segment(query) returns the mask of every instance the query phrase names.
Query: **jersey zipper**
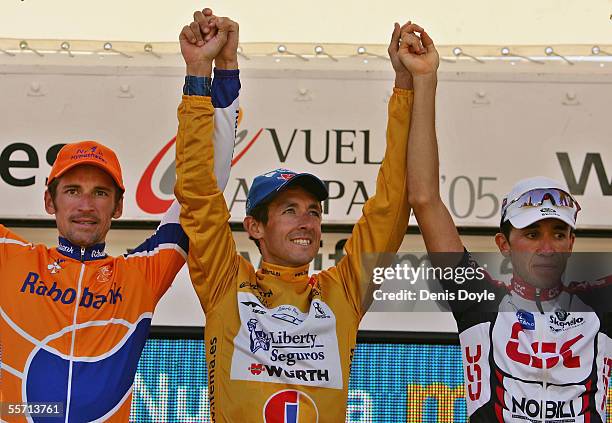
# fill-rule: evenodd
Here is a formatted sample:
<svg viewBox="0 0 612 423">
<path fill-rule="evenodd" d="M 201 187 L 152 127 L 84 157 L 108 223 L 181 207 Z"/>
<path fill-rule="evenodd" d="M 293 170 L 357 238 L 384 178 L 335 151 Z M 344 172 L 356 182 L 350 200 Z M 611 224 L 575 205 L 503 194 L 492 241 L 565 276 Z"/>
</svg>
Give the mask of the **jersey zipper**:
<svg viewBox="0 0 612 423">
<path fill-rule="evenodd" d="M 71 396 L 72 373 L 73 369 L 73 359 L 76 333 L 77 315 L 81 293 L 81 286 L 85 270 L 85 263 L 84 259 L 85 255 L 85 248 L 81 247 L 81 259 L 80 257 L 81 267 L 77 284 L 77 292 L 73 317 L 71 343 L 69 359 L 69 366 L 68 377 L 66 406 L 65 415 L 65 423 L 69 423 L 69 416 Z"/>
<path fill-rule="evenodd" d="M 541 303 L 541 289 L 536 289 L 535 299 L 536 305 L 542 318 L 542 322 L 538 328 L 538 339 L 539 345 L 538 354 L 542 362 L 542 391 L 540 397 L 540 421 L 543 423 L 546 421 L 545 413 L 547 397 L 548 371 L 542 350 L 542 346 L 544 339 L 543 333 L 546 321 L 546 316 Z"/>
</svg>

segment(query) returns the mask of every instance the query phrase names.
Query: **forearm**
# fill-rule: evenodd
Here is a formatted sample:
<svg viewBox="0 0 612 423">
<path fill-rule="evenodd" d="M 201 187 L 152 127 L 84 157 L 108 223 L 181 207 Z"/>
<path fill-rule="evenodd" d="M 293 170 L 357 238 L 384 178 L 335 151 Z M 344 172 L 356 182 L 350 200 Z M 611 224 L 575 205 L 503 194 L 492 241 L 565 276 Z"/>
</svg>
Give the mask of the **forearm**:
<svg viewBox="0 0 612 423">
<path fill-rule="evenodd" d="M 416 77 L 414 83 L 415 87 L 414 104 L 408 146 L 408 161 L 407 182 L 408 200 L 413 209 L 428 252 L 463 252 L 463 246 L 452 218 L 440 197 L 439 176 L 439 163 L 435 123 L 435 102 L 437 79 L 434 74 L 424 77 Z"/>
<path fill-rule="evenodd" d="M 407 185 L 409 201 L 416 214 L 430 206 L 433 201 L 439 200 L 439 163 L 435 124 L 435 101 L 437 82 L 437 78 L 435 74 L 424 77 L 417 77 L 414 81 L 414 102 L 408 146 L 408 180 Z"/>
</svg>

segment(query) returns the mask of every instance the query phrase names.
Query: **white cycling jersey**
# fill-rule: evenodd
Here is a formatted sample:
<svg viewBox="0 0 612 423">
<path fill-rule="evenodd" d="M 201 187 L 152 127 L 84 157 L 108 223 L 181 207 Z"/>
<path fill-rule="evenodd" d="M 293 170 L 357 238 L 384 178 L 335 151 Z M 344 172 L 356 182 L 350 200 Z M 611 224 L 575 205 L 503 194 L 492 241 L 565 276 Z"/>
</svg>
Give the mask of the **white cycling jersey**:
<svg viewBox="0 0 612 423">
<path fill-rule="evenodd" d="M 475 280 L 459 285 L 450 280 L 441 281 L 446 290 L 467 289 L 474 292 L 486 290 L 495 293 L 496 301 L 487 303 L 475 301 L 449 301 L 458 326 L 463 362 L 467 409 L 471 422 L 540 422 L 551 423 L 606 422 L 606 400 L 612 361 L 610 355 L 612 348 L 610 311 L 612 294 L 612 276 L 591 282 L 577 282 L 548 289 L 537 289 L 514 276 L 509 286 L 488 276 L 483 279 Z M 478 267 L 467 251 L 459 266 L 464 267 Z"/>
</svg>

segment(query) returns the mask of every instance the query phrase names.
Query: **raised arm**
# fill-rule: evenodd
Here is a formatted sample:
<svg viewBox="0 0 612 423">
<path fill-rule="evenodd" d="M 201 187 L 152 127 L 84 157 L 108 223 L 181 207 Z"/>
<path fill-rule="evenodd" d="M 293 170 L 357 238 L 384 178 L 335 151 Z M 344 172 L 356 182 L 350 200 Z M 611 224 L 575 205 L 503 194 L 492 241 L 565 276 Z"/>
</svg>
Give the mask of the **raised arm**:
<svg viewBox="0 0 612 423">
<path fill-rule="evenodd" d="M 440 196 L 439 185 L 439 164 L 435 124 L 435 101 L 437 82 L 437 70 L 439 63 L 438 53 L 430 36 L 424 30 L 419 32 L 422 45 L 417 51 L 407 42 L 417 36 L 409 31 L 403 32 L 399 55 L 403 64 L 411 73 L 414 81 L 415 93 L 410 135 L 408 145 L 408 200 L 413 209 L 428 252 L 463 252 L 463 246 L 452 218 Z"/>
<path fill-rule="evenodd" d="M 205 312 L 210 310 L 226 290 L 228 277 L 236 268 L 238 259 L 235 246 L 228 223 L 230 215 L 213 171 L 217 156 L 213 146 L 213 126 L 213 104 L 216 100 L 205 96 L 184 96 L 178 112 L 179 128 L 177 136 L 176 155 L 177 182 L 175 188 L 175 193 L 181 205 L 181 223 L 189 238 L 190 248 L 188 261 L 191 278 Z M 238 25 L 227 18 L 214 18 L 213 24 L 219 31 L 204 43 L 206 25 L 210 22 L 206 15 L 196 11 L 193 24 L 184 27 L 180 38 L 181 48 L 187 67 L 188 75 L 210 77 L 213 59 L 218 56 L 226 47 L 235 59 L 237 53 Z M 225 57 L 217 60 L 217 67 L 225 67 L 224 72 L 231 72 L 232 60 L 224 61 Z M 228 116 L 228 122 L 232 122 L 235 128 L 236 113 L 232 119 Z M 216 87 L 213 82 L 213 97 Z M 220 76 L 216 70 L 216 79 Z"/>
</svg>

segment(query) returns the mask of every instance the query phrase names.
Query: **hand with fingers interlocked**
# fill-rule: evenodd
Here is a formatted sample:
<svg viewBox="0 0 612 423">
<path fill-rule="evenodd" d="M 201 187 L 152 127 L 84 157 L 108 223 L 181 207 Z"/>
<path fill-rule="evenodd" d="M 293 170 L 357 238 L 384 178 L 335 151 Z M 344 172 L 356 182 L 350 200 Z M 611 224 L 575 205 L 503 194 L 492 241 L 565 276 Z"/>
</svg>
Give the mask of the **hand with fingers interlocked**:
<svg viewBox="0 0 612 423">
<path fill-rule="evenodd" d="M 194 20 L 191 24 L 184 26 L 179 37 L 181 51 L 187 67 L 187 74 L 198 76 L 211 76 L 213 59 L 217 67 L 225 69 L 236 69 L 238 65 L 237 58 L 238 36 L 238 24 L 227 17 L 218 17 L 214 15 L 211 9 L 207 8 L 202 11 L 195 11 Z"/>
<path fill-rule="evenodd" d="M 413 78 L 425 76 L 430 76 L 435 75 L 439 65 L 439 56 L 432 39 L 422 27 L 410 23 L 401 28 L 401 37 L 397 53 L 397 56 L 402 65 L 410 72 Z"/>
</svg>

